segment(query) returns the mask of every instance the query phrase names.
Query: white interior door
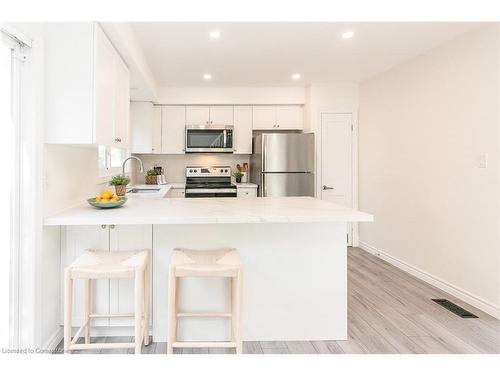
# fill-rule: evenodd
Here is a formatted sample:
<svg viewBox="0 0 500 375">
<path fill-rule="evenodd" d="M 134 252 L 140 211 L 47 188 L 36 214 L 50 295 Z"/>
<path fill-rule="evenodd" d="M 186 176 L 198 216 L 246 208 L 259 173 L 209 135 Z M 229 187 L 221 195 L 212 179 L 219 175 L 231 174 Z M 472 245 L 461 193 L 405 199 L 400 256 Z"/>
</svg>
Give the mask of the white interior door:
<svg viewBox="0 0 500 375">
<path fill-rule="evenodd" d="M 321 117 L 321 199 L 329 201 L 347 207 L 353 208 L 353 182 L 352 151 L 352 113 L 324 113 Z M 352 225 L 348 223 L 347 230 L 347 237 L 348 245 L 352 245 Z"/>
</svg>

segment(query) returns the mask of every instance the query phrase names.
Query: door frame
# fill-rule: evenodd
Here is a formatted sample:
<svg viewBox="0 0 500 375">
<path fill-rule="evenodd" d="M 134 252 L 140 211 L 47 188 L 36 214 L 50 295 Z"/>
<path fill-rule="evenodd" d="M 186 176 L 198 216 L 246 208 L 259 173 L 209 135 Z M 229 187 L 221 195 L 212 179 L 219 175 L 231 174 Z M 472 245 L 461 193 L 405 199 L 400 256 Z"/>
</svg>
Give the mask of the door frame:
<svg viewBox="0 0 500 375">
<path fill-rule="evenodd" d="M 358 122 L 358 109 L 339 110 L 337 109 L 330 110 L 326 109 L 319 110 L 317 129 L 317 135 L 316 147 L 317 151 L 316 156 L 316 196 L 321 199 L 322 197 L 322 192 L 321 188 L 322 184 L 322 135 L 322 116 L 328 114 L 350 114 L 352 119 L 351 145 L 352 181 L 351 179 L 352 192 L 352 205 L 353 209 L 357 210 L 359 206 L 358 195 L 358 139 L 359 135 Z M 350 246 L 356 247 L 359 246 L 359 228 L 358 223 L 353 222 L 351 227 L 350 240 Z"/>
</svg>

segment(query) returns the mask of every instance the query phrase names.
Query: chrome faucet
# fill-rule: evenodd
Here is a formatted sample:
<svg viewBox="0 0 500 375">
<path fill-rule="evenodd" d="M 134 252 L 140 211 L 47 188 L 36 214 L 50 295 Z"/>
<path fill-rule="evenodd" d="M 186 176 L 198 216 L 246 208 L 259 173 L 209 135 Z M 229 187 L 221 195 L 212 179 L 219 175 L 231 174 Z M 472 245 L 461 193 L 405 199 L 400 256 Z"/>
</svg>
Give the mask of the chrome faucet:
<svg viewBox="0 0 500 375">
<path fill-rule="evenodd" d="M 140 165 L 140 171 L 141 173 L 145 171 L 144 170 L 143 163 L 141 159 L 135 156 L 130 156 L 123 161 L 122 166 L 122 175 L 125 176 L 125 166 L 127 161 L 131 159 L 134 159 L 138 161 Z"/>
</svg>

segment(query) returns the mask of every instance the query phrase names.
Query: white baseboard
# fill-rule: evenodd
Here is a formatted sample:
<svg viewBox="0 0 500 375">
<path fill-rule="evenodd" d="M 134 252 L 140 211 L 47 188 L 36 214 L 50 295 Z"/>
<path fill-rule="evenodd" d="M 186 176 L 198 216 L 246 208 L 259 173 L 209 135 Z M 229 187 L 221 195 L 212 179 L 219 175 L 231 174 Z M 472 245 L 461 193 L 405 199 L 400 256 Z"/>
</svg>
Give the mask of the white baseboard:
<svg viewBox="0 0 500 375">
<path fill-rule="evenodd" d="M 384 260 L 394 266 L 410 274 L 415 277 L 428 283 L 435 287 L 444 291 L 463 301 L 496 318 L 496 319 L 500 319 L 500 306 L 496 306 L 464 290 L 422 270 L 379 250 L 375 247 L 362 241 L 359 242 L 359 247 L 363 250 Z"/>
<path fill-rule="evenodd" d="M 57 346 L 63 338 L 63 329 L 62 327 L 58 327 L 42 346 L 43 349 L 51 351 L 55 350 Z"/>
</svg>

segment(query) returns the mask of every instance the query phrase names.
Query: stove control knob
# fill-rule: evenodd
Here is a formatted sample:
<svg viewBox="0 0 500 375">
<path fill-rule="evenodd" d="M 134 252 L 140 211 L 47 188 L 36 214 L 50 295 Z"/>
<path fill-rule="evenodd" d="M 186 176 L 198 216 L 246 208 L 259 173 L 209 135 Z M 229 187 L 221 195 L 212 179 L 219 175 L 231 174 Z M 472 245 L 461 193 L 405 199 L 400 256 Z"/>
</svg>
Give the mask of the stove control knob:
<svg viewBox="0 0 500 375">
<path fill-rule="evenodd" d="M 195 169 L 194 172 L 195 173 L 197 173 L 199 171 Z"/>
<path fill-rule="evenodd" d="M 188 171 L 191 173 L 193 173 L 193 170 L 191 169 Z"/>
<path fill-rule="evenodd" d="M 220 171 L 222 174 L 224 170 L 222 169 Z"/>
<path fill-rule="evenodd" d="M 225 169 L 224 172 L 227 173 L 228 171 L 228 169 Z"/>
</svg>

